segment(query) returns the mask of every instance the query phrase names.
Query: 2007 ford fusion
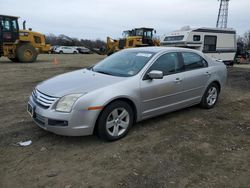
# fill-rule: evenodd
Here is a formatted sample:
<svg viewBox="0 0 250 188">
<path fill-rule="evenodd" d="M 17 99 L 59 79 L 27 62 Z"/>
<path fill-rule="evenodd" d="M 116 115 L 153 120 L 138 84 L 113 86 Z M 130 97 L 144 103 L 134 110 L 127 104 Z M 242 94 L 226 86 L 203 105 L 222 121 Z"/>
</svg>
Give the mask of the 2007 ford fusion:
<svg viewBox="0 0 250 188">
<path fill-rule="evenodd" d="M 142 120 L 190 106 L 198 104 L 202 107 L 206 108 L 210 108 L 214 107 L 218 99 L 219 93 L 225 84 L 227 77 L 227 73 L 226 66 L 221 62 L 213 60 L 200 52 L 194 50 L 181 48 L 153 47 L 145 47 L 122 50 L 106 58 L 94 66 L 86 69 L 79 70 L 53 77 L 37 85 L 29 98 L 28 105 L 28 112 L 38 126 L 45 130 L 53 132 L 61 135 L 76 136 L 91 135 L 96 131 L 101 138 L 107 140 L 111 141 L 119 139 L 125 136 L 133 124 Z"/>
</svg>

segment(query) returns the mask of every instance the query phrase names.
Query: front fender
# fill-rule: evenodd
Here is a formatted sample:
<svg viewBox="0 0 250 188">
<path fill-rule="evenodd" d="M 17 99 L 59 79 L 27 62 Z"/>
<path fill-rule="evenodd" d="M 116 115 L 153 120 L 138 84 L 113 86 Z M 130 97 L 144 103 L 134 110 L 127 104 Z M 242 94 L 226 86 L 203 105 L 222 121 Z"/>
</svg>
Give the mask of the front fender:
<svg viewBox="0 0 250 188">
<path fill-rule="evenodd" d="M 110 86 L 93 91 L 84 95 L 77 100 L 73 108 L 73 109 L 78 110 L 88 110 L 90 106 L 91 107 L 103 107 L 103 108 L 113 101 L 115 100 L 122 99 L 126 99 L 131 101 L 134 105 L 136 109 L 137 119 L 138 121 L 140 118 L 140 98 L 139 93 L 140 95 L 139 88 L 139 84 L 133 84 L 135 83 L 134 81 L 132 85 L 131 82 L 128 86 L 127 83 L 122 84 L 118 84 Z M 98 110 L 101 112 L 101 109 Z M 130 87 L 129 89 L 127 88 Z"/>
</svg>

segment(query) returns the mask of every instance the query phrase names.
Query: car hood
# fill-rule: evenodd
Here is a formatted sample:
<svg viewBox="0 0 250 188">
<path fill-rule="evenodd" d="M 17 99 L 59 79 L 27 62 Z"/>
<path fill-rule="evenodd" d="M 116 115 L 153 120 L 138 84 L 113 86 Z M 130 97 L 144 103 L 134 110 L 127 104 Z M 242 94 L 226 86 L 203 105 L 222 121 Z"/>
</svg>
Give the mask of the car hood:
<svg viewBox="0 0 250 188">
<path fill-rule="evenodd" d="M 75 71 L 59 75 L 45 81 L 39 84 L 38 85 L 36 89 L 37 89 L 41 92 L 47 95 L 57 97 L 61 97 L 68 94 L 72 94 L 76 93 L 85 94 L 97 89 L 114 84 L 123 80 L 128 79 L 125 77 L 119 77 L 108 75 L 103 74 L 91 71 L 86 69 L 82 69 L 82 70 Z"/>
</svg>

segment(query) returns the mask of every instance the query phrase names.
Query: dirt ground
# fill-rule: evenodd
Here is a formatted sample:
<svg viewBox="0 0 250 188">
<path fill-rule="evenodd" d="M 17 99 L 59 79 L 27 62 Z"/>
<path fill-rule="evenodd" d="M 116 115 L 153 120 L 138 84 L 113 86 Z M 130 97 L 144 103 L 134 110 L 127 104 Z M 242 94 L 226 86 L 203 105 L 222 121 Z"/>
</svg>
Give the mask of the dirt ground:
<svg viewBox="0 0 250 188">
<path fill-rule="evenodd" d="M 250 183 L 250 68 L 243 69 L 234 67 L 228 69 L 229 77 L 227 87 L 221 94 L 216 107 L 210 110 L 201 109 L 196 106 L 144 121 L 135 125 L 125 139 L 109 143 L 99 140 L 96 136 L 80 137 L 69 137 L 59 136 L 45 131 L 36 126 L 27 113 L 26 106 L 28 98 L 36 84 L 55 75 L 92 65 L 100 60 L 105 56 L 93 55 L 40 55 L 37 63 L 13 63 L 4 58 L 0 59 L 0 156 L 0 187 L 6 188 L 11 187 L 61 187 L 65 188 L 84 187 L 143 187 L 147 188 L 160 187 L 249 187 Z M 16 146 L 18 141 L 32 140 L 32 145 L 25 147 Z"/>
</svg>

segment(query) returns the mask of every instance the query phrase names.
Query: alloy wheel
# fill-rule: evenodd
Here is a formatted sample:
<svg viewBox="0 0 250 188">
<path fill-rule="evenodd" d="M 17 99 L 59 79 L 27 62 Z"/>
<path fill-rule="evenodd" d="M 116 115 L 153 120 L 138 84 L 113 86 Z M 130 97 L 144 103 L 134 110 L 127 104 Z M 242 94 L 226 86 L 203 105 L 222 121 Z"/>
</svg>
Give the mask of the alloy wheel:
<svg viewBox="0 0 250 188">
<path fill-rule="evenodd" d="M 125 108 L 116 108 L 109 114 L 107 119 L 106 122 L 106 129 L 109 135 L 116 137 L 122 135 L 127 129 L 129 125 L 130 121 L 130 116 L 128 112 Z"/>
<path fill-rule="evenodd" d="M 217 93 L 217 88 L 216 87 L 212 87 L 208 90 L 207 103 L 210 107 L 211 106 L 214 105 L 217 99 L 218 91 Z"/>
</svg>

